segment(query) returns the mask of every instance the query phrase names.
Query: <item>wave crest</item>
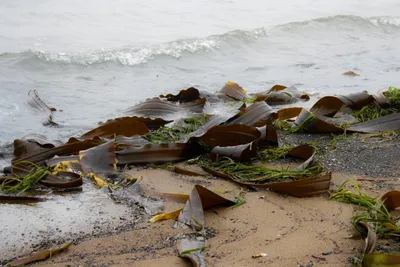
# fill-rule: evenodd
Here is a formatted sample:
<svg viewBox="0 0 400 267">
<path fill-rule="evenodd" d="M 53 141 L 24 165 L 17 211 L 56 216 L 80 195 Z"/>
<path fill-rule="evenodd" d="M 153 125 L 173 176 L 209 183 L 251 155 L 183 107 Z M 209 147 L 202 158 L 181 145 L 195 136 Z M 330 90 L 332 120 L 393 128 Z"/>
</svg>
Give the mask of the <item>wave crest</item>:
<svg viewBox="0 0 400 267">
<path fill-rule="evenodd" d="M 196 38 L 179 40 L 171 42 L 138 48 L 123 48 L 108 50 L 103 50 L 91 51 L 83 53 L 53 53 L 41 51 L 29 51 L 15 54 L 9 53 L 0 54 L 0 56 L 8 56 L 12 55 L 24 59 L 34 58 L 44 62 L 59 64 L 89 65 L 113 62 L 124 65 L 133 66 L 143 64 L 161 56 L 166 56 L 174 58 L 179 58 L 188 53 L 192 53 L 208 52 L 220 49 L 224 46 L 229 44 L 236 45 L 244 44 L 267 36 L 267 32 L 272 29 L 285 32 L 295 30 L 299 27 L 314 27 L 316 23 L 322 28 L 334 25 L 338 27 L 352 28 L 353 27 L 372 27 L 385 30 L 389 27 L 396 30 L 400 29 L 400 17 L 373 17 L 367 18 L 349 15 L 337 15 L 339 16 L 324 17 L 305 21 L 293 22 L 269 28 L 259 28 L 247 31 L 243 30 L 236 30 L 220 35 L 214 35 L 204 38 Z"/>
</svg>

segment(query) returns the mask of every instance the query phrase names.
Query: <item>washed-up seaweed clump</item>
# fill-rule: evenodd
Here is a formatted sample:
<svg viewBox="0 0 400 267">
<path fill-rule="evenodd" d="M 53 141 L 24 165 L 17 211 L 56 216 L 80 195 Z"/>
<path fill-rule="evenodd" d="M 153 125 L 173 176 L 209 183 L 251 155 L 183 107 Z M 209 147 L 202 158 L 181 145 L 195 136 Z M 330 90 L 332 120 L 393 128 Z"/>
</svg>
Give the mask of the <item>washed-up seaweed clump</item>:
<svg viewBox="0 0 400 267">
<path fill-rule="evenodd" d="M 23 176 L 17 176 L 10 178 L 6 178 L 0 185 L 1 190 L 6 193 L 26 192 L 33 189 L 34 189 L 38 186 L 40 181 L 49 173 L 47 168 L 38 166 L 34 164 L 30 164 L 34 166 L 29 172 L 29 173 Z"/>
<path fill-rule="evenodd" d="M 237 179 L 244 182 L 264 183 L 291 180 L 298 180 L 316 176 L 325 170 L 318 164 L 310 166 L 304 169 L 292 169 L 288 168 L 276 169 L 269 168 L 261 165 L 252 165 L 248 164 L 238 163 L 233 160 L 229 158 L 224 158 L 217 162 L 213 162 L 203 163 L 202 166 L 225 174 L 234 176 Z"/>
<path fill-rule="evenodd" d="M 163 126 L 156 130 L 142 136 L 142 138 L 149 141 L 154 144 L 169 143 L 174 143 L 179 141 L 188 134 L 193 132 L 197 130 L 198 128 L 206 123 L 209 117 L 208 115 L 204 114 L 205 115 L 186 118 L 179 124 L 172 126 L 174 127 L 169 127 Z"/>
<path fill-rule="evenodd" d="M 289 146 L 282 146 L 280 147 L 273 147 L 265 149 L 259 151 L 258 158 L 259 159 L 264 162 L 271 162 L 279 159 L 285 157 L 285 156 L 290 150 L 294 148 L 295 147 Z"/>
<path fill-rule="evenodd" d="M 398 112 L 398 109 L 394 108 L 383 108 L 376 104 L 377 103 L 373 103 L 369 105 L 364 107 L 360 110 L 354 111 L 352 115 L 356 118 L 356 122 L 364 122 L 375 119 Z"/>
<path fill-rule="evenodd" d="M 389 100 L 392 105 L 399 105 L 400 103 L 400 88 L 397 88 L 393 86 L 390 86 L 387 91 L 383 92 L 383 93 L 388 100 Z"/>
<path fill-rule="evenodd" d="M 351 218 L 351 222 L 357 232 L 366 238 L 363 255 L 359 258 L 354 258 L 353 262 L 358 266 L 398 266 L 400 263 L 400 256 L 397 254 L 384 254 L 374 253 L 377 244 L 378 238 L 396 238 L 400 237 L 400 228 L 398 225 L 399 218 L 389 212 L 400 205 L 400 191 L 390 191 L 381 197 L 372 197 L 362 192 L 356 182 L 351 180 L 347 180 L 340 185 L 336 190 L 331 193 L 330 198 L 334 200 L 357 205 L 359 207 Z M 355 192 L 344 188 L 350 182 L 356 190 Z"/>
</svg>

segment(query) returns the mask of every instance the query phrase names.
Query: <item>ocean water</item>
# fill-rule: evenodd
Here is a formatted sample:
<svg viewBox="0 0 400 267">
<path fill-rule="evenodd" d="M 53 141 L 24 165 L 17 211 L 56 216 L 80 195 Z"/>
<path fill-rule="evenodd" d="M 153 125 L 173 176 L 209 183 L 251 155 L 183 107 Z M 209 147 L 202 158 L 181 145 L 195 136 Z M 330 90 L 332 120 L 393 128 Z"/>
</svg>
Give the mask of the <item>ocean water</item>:
<svg viewBox="0 0 400 267">
<path fill-rule="evenodd" d="M 279 1 L 259 0 L 207 0 L 203 1 L 177 0 L 166 1 L 156 0 L 80 1 L 76 0 L 38 1 L 16 0 L 0 2 L 0 147 L 5 147 L 15 139 L 31 133 L 43 134 L 50 138 L 64 140 L 70 136 L 79 134 L 96 126 L 97 122 L 124 115 L 123 110 L 149 97 L 194 86 L 204 91 L 213 92 L 219 90 L 227 80 L 235 81 L 252 93 L 270 88 L 273 84 L 295 85 L 300 89 L 318 96 L 348 93 L 364 90 L 374 92 L 386 87 L 400 84 L 400 2 L 396 0 L 373 1 L 369 0 L 283 0 Z M 46 103 L 58 109 L 54 119 L 61 127 L 43 127 L 43 114 L 35 113 L 27 103 L 29 90 L 35 88 Z M 342 72 L 353 70 L 361 75 L 356 77 L 343 76 Z"/>
</svg>

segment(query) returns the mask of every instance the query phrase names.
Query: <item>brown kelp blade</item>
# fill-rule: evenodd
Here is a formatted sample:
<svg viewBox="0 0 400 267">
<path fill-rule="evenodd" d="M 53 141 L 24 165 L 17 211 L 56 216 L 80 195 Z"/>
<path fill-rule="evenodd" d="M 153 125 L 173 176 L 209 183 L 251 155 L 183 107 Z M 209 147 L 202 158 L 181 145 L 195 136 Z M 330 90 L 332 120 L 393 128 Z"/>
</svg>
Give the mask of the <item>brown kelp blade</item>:
<svg viewBox="0 0 400 267">
<path fill-rule="evenodd" d="M 74 155 L 78 154 L 80 150 L 85 150 L 98 145 L 102 143 L 102 141 L 98 139 L 94 139 L 90 140 L 85 140 L 83 141 L 75 140 L 72 142 L 61 146 L 39 151 L 22 157 L 12 160 L 13 166 L 19 162 L 27 162 L 34 163 L 38 164 L 50 159 L 57 155 L 58 156 Z"/>
<path fill-rule="evenodd" d="M 245 144 L 248 144 L 260 138 L 261 137 L 261 133 L 256 127 L 239 124 L 233 124 L 235 125 L 223 126 L 215 126 L 208 130 L 204 135 L 197 137 L 193 137 L 189 139 L 189 142 L 199 142 L 203 144 L 208 147 L 213 148 L 217 146 L 225 147 L 226 146 L 233 146 Z"/>
<path fill-rule="evenodd" d="M 294 103 L 300 100 L 304 100 L 307 101 L 310 99 L 309 95 L 300 92 L 295 86 L 285 87 L 275 87 L 275 86 L 268 92 L 263 94 L 263 93 L 256 94 L 257 96 L 256 100 L 254 101 L 264 101 L 270 105 L 280 105 Z"/>
<path fill-rule="evenodd" d="M 60 171 L 53 174 L 50 174 L 46 176 L 46 177 L 39 181 L 40 184 L 47 187 L 62 188 L 66 189 L 69 188 L 73 188 L 81 186 L 83 183 L 81 175 L 80 175 L 76 173 L 64 171 Z"/>
<path fill-rule="evenodd" d="M 202 250 L 204 249 L 205 245 L 205 241 L 191 238 L 188 238 L 190 237 L 179 240 L 178 239 L 177 246 L 179 254 L 180 257 L 189 259 L 193 265 L 195 267 L 205 267 L 206 265 L 203 257 L 202 256 Z"/>
<path fill-rule="evenodd" d="M 193 189 L 190 195 L 188 200 L 185 205 L 178 218 L 179 221 L 194 228 L 194 229 L 199 230 L 203 229 L 205 224 L 204 217 L 204 210 L 217 206 L 222 205 L 233 205 L 234 202 L 219 195 L 211 191 L 200 185 L 196 185 Z"/>
<path fill-rule="evenodd" d="M 305 109 L 303 109 L 299 115 L 294 123 L 297 126 L 295 127 L 299 127 L 303 126 L 302 130 L 311 133 L 325 133 L 344 132 L 343 128 L 341 128 L 327 122 L 311 113 L 311 112 Z"/>
<path fill-rule="evenodd" d="M 140 147 L 130 146 L 126 147 L 121 150 L 116 152 L 117 161 L 119 165 L 136 164 L 160 164 L 165 163 L 182 161 L 203 153 L 204 152 L 201 148 L 194 144 L 178 143 L 171 143 L 167 144 L 147 144 Z"/>
<path fill-rule="evenodd" d="M 38 197 L 32 196 L 24 196 L 6 195 L 0 195 L 0 203 L 15 204 L 36 203 L 48 200 L 45 198 Z M 0 185 L 2 182 L 0 177 L 0 179 Z"/>
<path fill-rule="evenodd" d="M 115 145 L 113 141 L 108 142 L 100 145 L 89 149 L 80 151 L 79 154 L 79 158 L 82 169 L 87 174 L 92 172 L 98 174 L 100 173 L 105 174 L 109 174 L 114 172 L 117 162 L 115 151 Z"/>
<path fill-rule="evenodd" d="M 331 173 L 322 173 L 314 177 L 293 181 L 283 182 L 275 182 L 263 184 L 258 183 L 244 182 L 238 179 L 231 175 L 205 167 L 203 167 L 204 170 L 213 175 L 224 178 L 232 180 L 242 185 L 259 188 L 269 189 L 278 192 L 301 198 L 304 197 L 309 197 L 326 193 L 329 190 L 331 178 Z"/>
<path fill-rule="evenodd" d="M 369 133 L 378 133 L 388 131 L 395 131 L 400 130 L 400 113 L 394 113 L 392 114 L 380 117 L 379 118 L 360 123 L 355 124 L 347 128 L 346 130 L 350 132 Z"/>
<path fill-rule="evenodd" d="M 49 147 L 45 147 L 36 142 L 28 141 L 27 140 L 15 139 L 13 145 L 14 145 L 13 160 L 19 160 L 19 159 L 28 157 L 39 153 L 50 149 Z"/>
<path fill-rule="evenodd" d="M 172 113 L 186 111 L 198 112 L 198 113 L 202 112 L 204 106 L 207 100 L 205 98 L 201 98 L 190 102 L 182 103 L 176 103 L 155 97 L 155 98 L 148 99 L 144 102 L 137 105 L 126 110 L 125 113 L 131 114 L 135 113 L 139 114 L 154 115 L 170 114 Z"/>
<path fill-rule="evenodd" d="M 182 90 L 176 95 L 169 94 L 165 95 L 160 95 L 161 98 L 166 98 L 167 101 L 184 103 L 193 101 L 199 99 L 200 99 L 200 95 L 199 90 L 193 87 L 190 87 L 190 88 L 183 90 Z"/>
<path fill-rule="evenodd" d="M 225 146 L 227 147 L 218 146 L 213 148 L 210 153 L 210 156 L 213 161 L 217 161 L 219 159 L 223 157 L 228 157 L 236 161 L 247 161 L 257 156 L 258 148 L 258 141 L 254 141 L 248 144 L 247 144 L 232 146 Z"/>
<path fill-rule="evenodd" d="M 86 139 L 90 139 L 94 137 L 114 138 L 114 136 L 122 135 L 128 137 L 136 135 L 141 135 L 145 134 L 149 132 L 149 130 L 144 123 L 138 120 L 134 117 L 124 117 L 120 118 L 117 118 L 113 120 L 109 120 L 104 124 L 82 135 L 82 138 Z"/>
<path fill-rule="evenodd" d="M 37 261 L 41 261 L 46 259 L 57 254 L 58 254 L 68 248 L 72 243 L 72 241 L 70 241 L 57 248 L 52 249 L 37 251 L 39 252 L 35 252 L 29 256 L 15 260 L 7 264 L 7 266 L 23 266 Z"/>
<path fill-rule="evenodd" d="M 31 98 L 28 100 L 28 104 L 37 111 L 45 113 L 47 117 L 47 123 L 44 124 L 46 125 L 54 125 L 54 126 L 58 125 L 57 123 L 53 121 L 53 119 L 52 115 L 53 111 L 56 111 L 56 109 L 50 107 L 40 98 L 36 89 L 28 91 L 28 96 Z"/>
<path fill-rule="evenodd" d="M 135 116 L 133 117 L 122 117 L 114 119 L 107 120 L 105 123 L 101 123 L 98 125 L 105 125 L 111 123 L 115 123 L 116 120 L 123 121 L 135 120 L 141 122 L 146 125 L 147 128 L 152 131 L 152 130 L 156 130 L 163 126 L 173 121 L 171 120 L 169 120 L 167 121 L 161 118 L 155 118 L 155 119 L 147 117 L 139 117 Z"/>
<path fill-rule="evenodd" d="M 63 145 L 63 144 L 61 141 L 57 140 L 50 140 L 45 137 L 45 136 L 37 134 L 30 134 L 25 136 L 20 140 L 32 142 L 36 142 L 37 143 L 43 147 L 47 148 L 51 148 Z"/>
<path fill-rule="evenodd" d="M 390 191 L 384 194 L 381 198 L 382 201 L 388 211 L 391 211 L 397 208 L 398 207 L 400 207 L 400 191 L 394 190 L 396 191 Z"/>
<path fill-rule="evenodd" d="M 230 125 L 237 124 L 242 124 L 259 127 L 266 125 L 271 118 L 275 118 L 276 115 L 271 107 L 267 103 L 263 102 L 257 102 L 246 108 L 241 112 L 232 118 L 228 120 L 226 124 Z"/>
<path fill-rule="evenodd" d="M 228 81 L 222 89 L 221 88 L 219 96 L 222 98 L 228 100 L 242 100 L 246 98 L 247 96 L 247 92 L 239 85 L 238 84 L 231 81 Z"/>
<path fill-rule="evenodd" d="M 267 125 L 262 127 L 256 128 L 261 132 L 261 136 L 258 142 L 260 148 L 264 147 L 275 146 L 280 146 L 281 141 L 278 133 L 275 128 L 271 125 Z"/>
</svg>

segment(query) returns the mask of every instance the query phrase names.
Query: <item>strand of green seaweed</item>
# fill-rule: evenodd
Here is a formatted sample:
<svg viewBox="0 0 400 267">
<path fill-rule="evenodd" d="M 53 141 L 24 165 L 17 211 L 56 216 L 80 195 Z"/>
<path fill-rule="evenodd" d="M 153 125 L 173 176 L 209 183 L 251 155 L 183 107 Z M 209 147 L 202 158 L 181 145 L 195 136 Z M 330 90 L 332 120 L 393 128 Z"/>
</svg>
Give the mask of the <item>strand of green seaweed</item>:
<svg viewBox="0 0 400 267">
<path fill-rule="evenodd" d="M 389 100 L 392 105 L 395 105 L 400 104 L 400 88 L 397 88 L 393 86 L 390 86 L 387 91 L 383 92 L 383 93 L 388 100 Z"/>
<path fill-rule="evenodd" d="M 44 167 L 41 167 L 33 163 L 29 162 L 18 162 L 18 164 L 24 163 L 32 166 L 32 168 L 28 174 L 24 176 L 18 176 L 10 178 L 1 184 L 1 190 L 5 193 L 25 192 L 30 190 L 36 187 L 39 183 L 39 181 L 43 179 L 48 173 L 48 169 Z"/>
<path fill-rule="evenodd" d="M 383 108 L 378 105 L 378 104 L 374 103 L 363 107 L 359 111 L 354 111 L 352 115 L 356 118 L 357 122 L 364 122 L 384 116 L 392 114 L 397 112 L 399 111 L 395 108 Z"/>
<path fill-rule="evenodd" d="M 260 150 L 257 158 L 264 162 L 271 162 L 279 159 L 284 157 L 287 153 L 289 151 L 295 147 L 289 146 L 282 146 L 280 147 L 274 147 Z"/>
<path fill-rule="evenodd" d="M 260 183 L 281 181 L 286 179 L 297 180 L 315 176 L 319 174 L 325 170 L 318 164 L 313 165 L 308 167 L 304 169 L 289 169 L 291 168 L 274 169 L 259 165 L 248 165 L 241 163 L 236 162 L 229 158 L 225 157 L 220 160 L 216 162 L 209 162 L 207 163 L 203 162 L 202 166 L 233 176 L 237 179 L 248 182 L 253 182 Z"/>
<path fill-rule="evenodd" d="M 183 136 L 195 131 L 206 122 L 209 116 L 205 114 L 203 115 L 184 119 L 183 125 L 176 125 L 172 127 L 161 127 L 154 131 L 141 137 L 155 144 L 166 143 L 176 142 L 180 140 Z"/>
<path fill-rule="evenodd" d="M 330 198 L 337 201 L 358 205 L 360 209 L 359 212 L 351 217 L 351 222 L 354 227 L 359 233 L 363 233 L 364 229 L 359 225 L 369 224 L 376 233 L 378 237 L 387 237 L 400 236 L 400 227 L 396 225 L 397 219 L 390 214 L 383 203 L 378 196 L 372 197 L 362 192 L 357 183 L 353 180 L 345 180 L 335 191 L 331 193 Z M 355 188 L 356 192 L 344 188 L 347 183 L 351 183 Z"/>
</svg>

